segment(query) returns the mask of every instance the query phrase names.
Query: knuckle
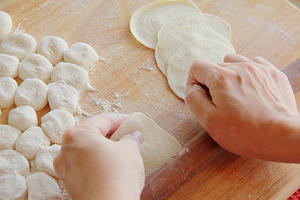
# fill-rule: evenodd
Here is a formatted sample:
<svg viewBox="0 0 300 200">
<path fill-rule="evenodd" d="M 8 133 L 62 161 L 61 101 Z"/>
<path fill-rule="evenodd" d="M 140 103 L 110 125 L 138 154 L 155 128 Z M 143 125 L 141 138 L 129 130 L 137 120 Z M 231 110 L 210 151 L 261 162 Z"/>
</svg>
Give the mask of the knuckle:
<svg viewBox="0 0 300 200">
<path fill-rule="evenodd" d="M 67 129 L 64 133 L 62 140 L 63 145 L 64 144 L 68 144 L 74 142 L 74 140 L 77 134 L 76 133 L 76 129 L 74 128 L 69 128 L 71 129 Z"/>
</svg>

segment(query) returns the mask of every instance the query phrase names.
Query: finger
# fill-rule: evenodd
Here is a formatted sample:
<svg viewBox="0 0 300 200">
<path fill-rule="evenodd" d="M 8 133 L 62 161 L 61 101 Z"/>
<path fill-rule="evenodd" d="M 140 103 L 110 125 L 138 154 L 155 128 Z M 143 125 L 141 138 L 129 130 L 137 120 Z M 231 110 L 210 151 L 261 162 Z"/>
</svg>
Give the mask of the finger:
<svg viewBox="0 0 300 200">
<path fill-rule="evenodd" d="M 101 114 L 94 117 L 92 117 L 82 122 L 81 124 L 97 129 L 103 136 L 110 135 L 117 129 L 118 129 L 121 124 L 126 120 L 128 116 L 124 114 Z"/>
<path fill-rule="evenodd" d="M 126 140 L 130 139 L 128 140 L 132 140 L 136 142 L 140 150 L 141 150 L 143 142 L 144 142 L 144 138 L 141 132 L 137 131 L 135 131 L 131 133 L 125 135 L 120 138 L 120 141 Z"/>
<path fill-rule="evenodd" d="M 245 62 L 253 62 L 250 59 L 244 56 L 236 54 L 229 54 L 224 57 L 224 62 L 228 63 L 232 63 Z"/>
<path fill-rule="evenodd" d="M 263 58 L 259 56 L 257 57 L 256 57 L 252 60 L 255 62 L 259 64 L 272 65 L 272 64 Z"/>
<path fill-rule="evenodd" d="M 62 153 L 58 154 L 54 159 L 53 164 L 56 174 L 60 177 L 58 178 L 64 179 L 65 177 L 65 166 L 61 163 L 63 163 L 63 160 L 61 154 Z"/>
</svg>

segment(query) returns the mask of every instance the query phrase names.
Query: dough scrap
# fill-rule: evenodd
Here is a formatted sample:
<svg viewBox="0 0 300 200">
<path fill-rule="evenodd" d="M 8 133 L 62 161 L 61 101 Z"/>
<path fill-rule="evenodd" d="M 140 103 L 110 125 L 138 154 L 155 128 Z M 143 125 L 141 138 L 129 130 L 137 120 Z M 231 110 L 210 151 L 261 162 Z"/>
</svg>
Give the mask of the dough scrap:
<svg viewBox="0 0 300 200">
<path fill-rule="evenodd" d="M 14 104 L 14 100 L 18 86 L 17 82 L 12 78 L 10 77 L 0 77 L 0 108 L 7 108 L 13 105 Z"/>
<path fill-rule="evenodd" d="M 138 41 L 146 47 L 154 49 L 157 41 L 157 34 L 161 27 L 161 26 L 170 21 L 187 14 L 196 12 L 197 13 L 201 12 L 197 6 L 193 2 L 189 0 L 162 0 L 160 1 L 155 1 L 144 6 L 136 10 L 131 17 L 130 22 L 130 28 L 131 32 Z"/>
<path fill-rule="evenodd" d="M 38 122 L 36 113 L 34 109 L 32 107 L 28 106 L 20 106 L 16 108 L 11 110 L 9 113 L 8 118 L 8 124 L 17 128 L 21 130 L 22 131 L 24 131 L 29 128 L 33 126 L 37 126 Z"/>
<path fill-rule="evenodd" d="M 54 169 L 53 163 L 54 159 L 59 153 L 61 149 L 61 146 L 56 144 L 55 144 L 51 146 L 45 146 L 41 147 L 39 151 L 37 152 L 35 160 L 35 165 L 37 170 L 47 173 L 52 176 L 57 177 L 57 175 Z"/>
<path fill-rule="evenodd" d="M 62 61 L 64 53 L 68 48 L 68 43 L 67 45 L 66 41 L 61 38 L 54 36 L 45 36 L 41 38 L 37 47 L 37 52 L 42 55 L 46 57 L 52 64 L 52 65 L 56 65 L 58 62 Z"/>
<path fill-rule="evenodd" d="M 51 110 L 60 109 L 62 108 L 67 110 L 68 111 L 73 114 L 77 109 L 80 97 L 78 91 L 73 87 L 69 85 L 64 82 L 55 82 L 48 85 L 48 100 Z"/>
<path fill-rule="evenodd" d="M 14 148 L 15 144 L 17 139 L 21 133 L 22 132 L 18 129 L 9 125 L 0 124 L 0 149 L 7 149 Z"/>
<path fill-rule="evenodd" d="M 29 160 L 30 160 L 34 159 L 38 150 L 43 146 L 49 146 L 50 144 L 50 142 L 47 136 L 46 136 L 41 128 L 36 126 L 33 126 L 25 131 L 17 140 L 16 145 L 16 151 L 17 151 L 23 155 Z"/>
<path fill-rule="evenodd" d="M 36 48 L 36 40 L 30 35 L 26 33 L 18 32 L 13 32 L 5 38 L 2 42 L 0 46 L 0 53 L 3 53 L 15 56 L 19 58 L 19 60 L 21 60 L 26 56 L 35 52 Z"/>
<path fill-rule="evenodd" d="M 61 195 L 61 191 L 58 184 L 55 179 L 45 173 L 41 172 L 36 172 L 26 177 L 26 182 L 28 190 L 28 200 L 54 200 L 59 199 Z"/>
<path fill-rule="evenodd" d="M 89 78 L 88 71 L 82 68 L 75 64 L 64 62 L 59 62 L 54 68 L 51 75 L 51 81 L 54 82 L 59 81 L 63 81 L 77 89 L 80 93 L 81 92 L 88 90 L 93 90 L 89 83 Z"/>
<path fill-rule="evenodd" d="M 87 44 L 82 42 L 80 42 L 72 44 L 70 48 L 64 52 L 64 61 L 67 62 L 75 64 L 84 68 L 87 70 L 89 70 L 95 63 L 99 58 L 95 50 L 91 46 Z"/>
<path fill-rule="evenodd" d="M 10 15 L 3 11 L 0 11 L 0 26 L 1 24 L 0 29 L 0 40 L 4 39 L 10 32 L 12 27 L 12 20 L 10 16 Z"/>
<path fill-rule="evenodd" d="M 143 113 L 135 112 L 137 113 L 130 114 L 128 118 L 116 131 L 112 136 L 111 139 L 116 141 L 120 139 L 124 135 L 125 135 L 134 131 L 139 131 L 143 134 L 144 138 L 143 149 L 142 147 L 141 153 L 144 160 L 145 174 L 147 176 L 156 169 L 177 153 L 183 148 L 176 139 L 168 133 L 159 127 L 153 120 L 149 118 Z"/>
<path fill-rule="evenodd" d="M 57 109 L 48 113 L 44 116 L 42 117 L 41 122 L 41 126 L 46 133 L 50 139 L 51 142 L 60 144 L 62 139 L 62 137 L 66 129 L 70 128 L 75 126 L 75 121 L 72 114 L 62 109 Z"/>
<path fill-rule="evenodd" d="M 10 173 L 15 172 L 23 176 L 27 176 L 29 173 L 29 164 L 27 159 L 21 154 L 11 149 L 0 150 L 0 173 L 1 175 Z"/>
<path fill-rule="evenodd" d="M 16 173 L 10 173 L 12 174 L 7 174 L 0 176 L 0 183 L 1 187 L 0 188 L 0 200 L 25 200 L 27 189 L 26 185 L 26 181 L 24 177 Z"/>
<path fill-rule="evenodd" d="M 53 67 L 46 57 L 43 56 L 38 54 L 30 54 L 21 61 L 19 65 L 18 73 L 18 77 L 22 79 L 22 80 L 31 79 L 39 79 L 47 83 L 50 79 L 51 73 L 53 69 Z"/>
<path fill-rule="evenodd" d="M 10 77 L 15 78 L 17 76 L 19 61 L 17 57 L 8 55 L 6 54 L 0 54 L 0 77 Z"/>
<path fill-rule="evenodd" d="M 17 90 L 15 97 L 15 104 L 18 106 L 27 105 L 31 106 L 37 111 L 41 110 L 43 108 L 47 105 L 48 95 L 48 86 L 42 81 L 38 79 L 26 79 L 26 80 L 22 82 L 22 83 Z"/>
</svg>

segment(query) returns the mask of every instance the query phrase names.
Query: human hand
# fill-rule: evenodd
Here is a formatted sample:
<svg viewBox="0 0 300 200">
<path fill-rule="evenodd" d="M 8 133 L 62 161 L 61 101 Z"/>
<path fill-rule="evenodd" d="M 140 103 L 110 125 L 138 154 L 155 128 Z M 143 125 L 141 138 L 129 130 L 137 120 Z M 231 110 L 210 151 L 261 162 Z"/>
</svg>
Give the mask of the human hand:
<svg viewBox="0 0 300 200">
<path fill-rule="evenodd" d="M 234 153 L 241 155 L 276 161 L 293 162 L 300 162 L 299 149 L 299 132 L 295 132 L 299 119 L 299 115 L 294 95 L 287 76 L 270 63 L 262 58 L 258 57 L 252 60 L 239 55 L 229 55 L 224 58 L 224 63 L 216 64 L 198 61 L 194 63 L 190 70 L 186 93 L 186 103 L 198 119 L 202 126 L 216 142 L 226 149 Z M 205 90 L 203 84 L 207 87 L 209 91 Z M 299 155 L 294 155 L 296 151 Z"/>
<path fill-rule="evenodd" d="M 74 200 L 98 200 L 114 199 L 123 200 L 133 199 L 138 200 L 144 185 L 145 178 L 143 162 L 139 149 L 139 145 L 144 141 L 140 132 L 134 132 L 123 137 L 117 142 L 108 139 L 104 137 L 113 133 L 127 117 L 126 115 L 107 114 L 103 114 L 86 120 L 75 127 L 66 131 L 63 137 L 61 152 L 54 160 L 54 166 L 58 175 L 63 181 L 65 187 Z"/>
</svg>

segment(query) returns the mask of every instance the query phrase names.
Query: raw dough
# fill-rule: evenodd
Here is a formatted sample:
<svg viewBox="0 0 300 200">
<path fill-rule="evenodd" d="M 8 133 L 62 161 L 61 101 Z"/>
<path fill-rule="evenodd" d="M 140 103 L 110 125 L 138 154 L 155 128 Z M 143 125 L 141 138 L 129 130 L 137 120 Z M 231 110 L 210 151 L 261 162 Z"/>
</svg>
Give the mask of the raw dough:
<svg viewBox="0 0 300 200">
<path fill-rule="evenodd" d="M 55 82 L 48 85 L 48 99 L 51 110 L 58 109 L 62 108 L 65 109 L 71 113 L 73 113 L 77 110 L 79 99 L 79 94 L 77 90 L 73 87 L 69 85 L 68 85 L 64 82 Z"/>
<path fill-rule="evenodd" d="M 53 69 L 53 67 L 51 63 L 49 62 L 47 58 L 41 55 L 37 54 L 31 54 L 26 57 L 20 62 L 18 72 L 18 77 L 22 79 L 23 80 L 28 79 L 32 79 L 34 78 L 39 79 L 45 82 L 48 82 L 50 79 L 51 73 Z"/>
<path fill-rule="evenodd" d="M 182 147 L 176 139 L 172 136 L 159 127 L 152 119 L 148 118 L 145 114 L 136 112 L 130 115 L 126 121 L 118 128 L 111 138 L 113 140 L 118 140 L 124 135 L 130 133 L 134 131 L 139 131 L 143 134 L 144 138 L 143 148 L 142 148 L 141 152 L 144 162 L 145 172 L 146 176 L 159 167 L 178 152 L 180 151 Z"/>
<path fill-rule="evenodd" d="M 8 55 L 6 54 L 0 54 L 0 77 L 10 77 L 15 78 L 17 76 L 19 61 L 17 57 Z"/>
<path fill-rule="evenodd" d="M 66 41 L 61 38 L 54 36 L 45 36 L 41 38 L 37 47 L 37 52 L 42 55 L 49 59 L 49 61 L 53 64 L 51 65 L 55 65 L 59 62 L 62 61 L 64 53 L 68 48 L 68 43 L 67 45 Z"/>
<path fill-rule="evenodd" d="M 15 56 L 19 58 L 19 60 L 21 60 L 26 56 L 35 52 L 36 48 L 36 40 L 30 35 L 25 33 L 19 32 L 15 32 L 13 33 L 12 33 L 7 37 L 3 40 L 0 46 L 0 52 Z"/>
<path fill-rule="evenodd" d="M 0 40 L 4 39 L 10 32 L 12 27 L 12 20 L 10 16 L 10 15 L 3 11 L 0 11 Z"/>
<path fill-rule="evenodd" d="M 10 111 L 8 117 L 8 124 L 17 128 L 21 130 L 22 131 L 24 131 L 29 128 L 38 124 L 37 116 L 35 111 L 32 107 L 28 106 L 20 106 Z"/>
<path fill-rule="evenodd" d="M 29 173 L 29 164 L 27 159 L 21 154 L 15 151 L 10 149 L 5 149 L 7 150 L 1 150 L 0 153 L 0 173 L 2 176 L 4 171 L 6 174 L 11 173 L 16 171 L 19 174 L 23 176 L 27 176 Z"/>
<path fill-rule="evenodd" d="M 17 82 L 12 78 L 10 77 L 0 77 L 0 108 L 7 108 L 13 105 L 14 104 L 14 100 L 15 96 L 18 86 Z"/>
<path fill-rule="evenodd" d="M 7 149 L 14 148 L 15 144 L 17 139 L 21 133 L 22 132 L 18 129 L 9 125 L 0 124 L 0 149 Z"/>
<path fill-rule="evenodd" d="M 26 177 L 26 182 L 28 190 L 28 200 L 54 200 L 59 199 L 61 195 L 61 191 L 55 179 L 45 173 L 41 172 L 36 172 Z"/>
<path fill-rule="evenodd" d="M 193 62 L 198 59 L 200 60 L 212 62 L 214 63 L 223 62 L 225 55 L 235 53 L 234 49 L 221 43 L 214 40 L 203 40 L 202 42 L 196 45 L 192 46 L 192 45 L 188 48 L 185 47 L 178 49 L 176 53 L 169 59 L 168 63 L 167 74 L 168 82 L 170 87 L 175 93 L 179 97 L 183 99 L 185 98 L 184 91 L 185 93 L 187 79 L 190 68 Z"/>
<path fill-rule="evenodd" d="M 67 62 L 75 64 L 84 68 L 87 70 L 89 70 L 95 63 L 99 58 L 95 50 L 89 45 L 85 43 L 79 42 L 77 43 L 72 44 L 70 48 L 64 52 L 64 61 Z"/>
<path fill-rule="evenodd" d="M 33 126 L 25 131 L 17 140 L 16 145 L 16 151 L 17 151 L 22 154 L 29 160 L 30 160 L 34 159 L 37 152 L 42 146 L 49 146 L 50 144 L 50 142 L 47 136 L 46 136 L 41 128 L 36 126 Z"/>
<path fill-rule="evenodd" d="M 41 126 L 46 133 L 49 137 L 51 141 L 51 142 L 60 144 L 61 143 L 62 137 L 66 129 L 70 128 L 75 126 L 75 121 L 72 114 L 62 109 L 56 109 L 46 114 L 41 120 Z"/>
<path fill-rule="evenodd" d="M 45 146 L 41 147 L 39 151 L 37 152 L 35 160 L 35 165 L 37 170 L 47 173 L 50 175 L 57 177 L 57 175 L 54 169 L 53 163 L 54 159 L 59 153 L 61 149 L 61 146 L 56 144 L 55 144 L 51 146 Z"/>
<path fill-rule="evenodd" d="M 155 1 L 144 6 L 135 11 L 135 12 L 131 17 L 130 24 L 130 28 L 131 32 L 137 40 L 145 46 L 154 49 L 157 41 L 157 34 L 162 25 L 168 22 L 177 18 L 185 15 L 189 13 L 200 12 L 199 8 L 191 1 L 187 0 L 163 0 L 161 1 Z"/>
<path fill-rule="evenodd" d="M 36 111 L 42 110 L 41 109 L 46 106 L 48 97 L 47 95 L 48 93 L 48 86 L 42 81 L 38 79 L 26 79 L 26 80 L 22 82 L 22 83 L 17 90 L 15 98 L 15 104 L 18 106 L 24 105 L 28 105 L 32 106 Z"/>
<path fill-rule="evenodd" d="M 26 194 L 26 189 L 27 189 L 26 185 L 26 181 L 24 177 L 16 173 L 10 173 L 12 174 L 7 174 L 0 176 L 0 183 L 1 187 L 0 188 L 0 200 L 25 200 Z"/>
</svg>

